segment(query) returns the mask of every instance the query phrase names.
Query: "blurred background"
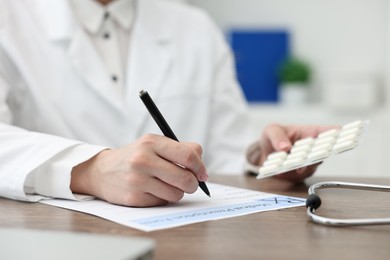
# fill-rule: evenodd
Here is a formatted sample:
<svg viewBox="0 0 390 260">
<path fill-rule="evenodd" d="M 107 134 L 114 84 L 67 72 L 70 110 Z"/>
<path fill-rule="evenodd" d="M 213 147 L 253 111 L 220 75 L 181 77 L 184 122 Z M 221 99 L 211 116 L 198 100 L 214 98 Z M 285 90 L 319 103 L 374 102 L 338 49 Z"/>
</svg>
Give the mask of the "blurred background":
<svg viewBox="0 0 390 260">
<path fill-rule="evenodd" d="M 223 31 L 235 55 L 237 75 L 251 109 L 251 113 L 258 129 L 272 122 L 287 124 L 344 124 L 360 119 L 369 120 L 370 124 L 360 145 L 353 151 L 329 158 L 319 169 L 318 175 L 335 176 L 378 176 L 385 177 L 390 176 L 390 156 L 387 151 L 390 144 L 390 49 L 390 1 L 383 0 L 197 0 L 178 0 L 205 9 Z"/>
</svg>

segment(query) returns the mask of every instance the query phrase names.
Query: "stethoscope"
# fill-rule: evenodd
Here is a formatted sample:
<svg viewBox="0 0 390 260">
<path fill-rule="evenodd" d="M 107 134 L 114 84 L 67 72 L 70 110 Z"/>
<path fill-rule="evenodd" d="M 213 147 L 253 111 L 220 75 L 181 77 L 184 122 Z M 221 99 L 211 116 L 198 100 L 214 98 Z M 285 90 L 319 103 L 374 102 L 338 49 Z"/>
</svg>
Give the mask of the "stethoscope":
<svg viewBox="0 0 390 260">
<path fill-rule="evenodd" d="M 315 192 L 320 189 L 331 188 L 340 188 L 362 190 L 366 190 L 388 192 L 390 191 L 390 186 L 375 185 L 367 184 L 352 183 L 342 182 L 320 182 L 309 187 L 308 191 L 309 195 L 306 201 L 307 213 L 310 220 L 316 223 L 325 225 L 334 226 L 341 226 L 364 225 L 377 225 L 390 224 L 390 218 L 377 218 L 355 219 L 340 219 L 324 217 L 315 214 L 315 211 L 320 207 L 321 203 L 321 199 Z"/>
</svg>

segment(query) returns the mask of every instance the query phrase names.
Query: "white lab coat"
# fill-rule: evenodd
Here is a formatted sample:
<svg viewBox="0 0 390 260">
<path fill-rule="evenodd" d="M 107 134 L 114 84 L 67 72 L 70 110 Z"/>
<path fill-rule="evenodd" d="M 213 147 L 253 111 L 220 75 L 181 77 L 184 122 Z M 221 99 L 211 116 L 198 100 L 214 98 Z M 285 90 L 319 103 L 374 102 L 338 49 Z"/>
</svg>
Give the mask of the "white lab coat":
<svg viewBox="0 0 390 260">
<path fill-rule="evenodd" d="M 245 149 L 252 137 L 253 132 L 248 123 L 244 98 L 236 82 L 231 54 L 221 34 L 203 11 L 180 4 L 156 0 L 138 0 L 135 24 L 132 33 L 127 68 L 125 89 L 120 91 L 116 88 L 92 44 L 76 20 L 66 0 L 0 0 L 0 195 L 16 199 L 25 199 L 23 185 L 28 174 L 48 160 L 66 150 L 81 144 L 96 147 L 96 153 L 104 147 L 117 147 L 126 145 L 146 133 L 162 134 L 140 100 L 138 94 L 140 88 L 148 91 L 180 140 L 197 142 L 203 145 L 205 161 L 210 173 L 233 173 L 242 171 Z M 69 168 L 87 159 L 82 157 Z"/>
</svg>

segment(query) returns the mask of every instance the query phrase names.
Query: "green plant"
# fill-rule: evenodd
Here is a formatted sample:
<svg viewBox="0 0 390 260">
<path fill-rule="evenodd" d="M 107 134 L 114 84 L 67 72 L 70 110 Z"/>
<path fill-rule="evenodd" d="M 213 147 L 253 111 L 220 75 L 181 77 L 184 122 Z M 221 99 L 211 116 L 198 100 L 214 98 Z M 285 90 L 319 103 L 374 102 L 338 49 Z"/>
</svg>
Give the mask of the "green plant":
<svg viewBox="0 0 390 260">
<path fill-rule="evenodd" d="M 285 84 L 298 83 L 305 85 L 310 81 L 311 77 L 311 71 L 310 66 L 303 61 L 299 59 L 294 57 L 290 57 L 283 62 L 280 67 L 278 73 L 279 80 L 281 84 Z"/>
</svg>

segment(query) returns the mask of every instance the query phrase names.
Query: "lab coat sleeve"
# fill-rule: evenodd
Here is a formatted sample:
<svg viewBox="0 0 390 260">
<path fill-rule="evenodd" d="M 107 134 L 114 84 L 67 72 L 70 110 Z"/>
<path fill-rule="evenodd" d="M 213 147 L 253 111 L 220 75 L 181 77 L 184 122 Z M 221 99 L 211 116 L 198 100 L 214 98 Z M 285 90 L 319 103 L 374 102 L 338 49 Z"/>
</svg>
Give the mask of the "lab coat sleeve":
<svg viewBox="0 0 390 260">
<path fill-rule="evenodd" d="M 250 117 L 248 105 L 236 78 L 233 55 L 221 32 L 216 27 L 212 22 L 211 29 L 214 31 L 210 34 L 214 36 L 214 49 L 216 53 L 214 91 L 211 105 L 212 109 L 211 125 L 209 133 L 208 149 L 215 152 L 210 153 L 211 157 L 209 171 L 226 174 L 243 172 L 246 164 L 246 150 L 250 143 L 256 139 L 258 134 L 254 129 L 253 123 Z"/>
<path fill-rule="evenodd" d="M 61 153 L 73 147 L 80 146 L 81 142 L 43 133 L 34 132 L 12 125 L 12 113 L 8 105 L 7 101 L 10 85 L 3 75 L 5 74 L 0 62 L 0 142 L 1 146 L 0 153 L 0 197 L 4 197 L 18 200 L 31 201 L 37 201 L 43 197 L 32 194 L 25 194 L 25 183 L 29 174 L 38 171 L 37 178 L 37 182 L 32 182 L 38 185 L 37 189 L 42 191 L 42 183 L 55 180 L 52 176 L 47 179 L 41 177 L 50 175 L 41 173 L 50 169 L 49 160 L 55 161 Z M 60 194 L 53 189 L 59 188 L 61 194 L 65 194 L 64 198 L 72 198 L 69 194 L 70 174 L 71 167 L 78 164 L 102 150 L 102 147 L 95 147 L 91 146 L 85 154 L 77 159 L 68 160 L 66 166 L 52 166 L 57 169 L 61 168 L 60 172 L 53 172 L 57 178 L 54 185 L 51 190 L 44 189 L 44 195 L 49 196 L 55 196 Z M 59 161 L 60 164 L 64 161 Z"/>
<path fill-rule="evenodd" d="M 76 146 L 66 149 L 41 165 L 28 175 L 24 186 L 25 192 L 30 201 L 40 200 L 48 197 L 51 198 L 60 198 L 74 200 L 81 200 L 90 199 L 93 197 L 80 194 L 74 194 L 70 189 L 70 181 L 72 168 L 81 162 L 86 161 L 94 156 L 98 153 L 107 148 L 98 146 L 85 144 L 81 144 Z"/>
</svg>

